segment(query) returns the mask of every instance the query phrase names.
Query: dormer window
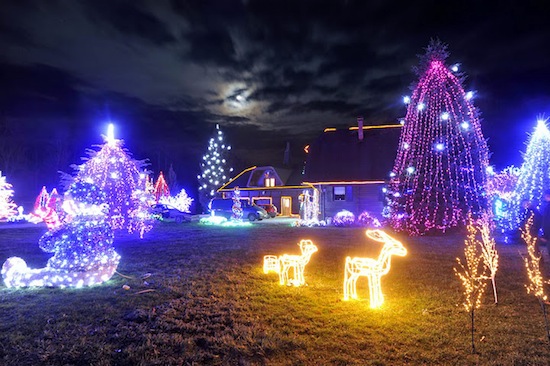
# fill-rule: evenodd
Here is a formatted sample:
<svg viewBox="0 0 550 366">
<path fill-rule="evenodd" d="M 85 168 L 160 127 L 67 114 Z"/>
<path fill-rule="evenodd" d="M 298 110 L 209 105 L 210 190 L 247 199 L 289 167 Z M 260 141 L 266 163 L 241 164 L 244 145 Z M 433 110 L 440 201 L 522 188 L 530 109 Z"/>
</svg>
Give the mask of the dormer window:
<svg viewBox="0 0 550 366">
<path fill-rule="evenodd" d="M 274 187 L 275 185 L 275 178 L 271 177 L 272 178 L 265 178 L 265 187 Z"/>
</svg>

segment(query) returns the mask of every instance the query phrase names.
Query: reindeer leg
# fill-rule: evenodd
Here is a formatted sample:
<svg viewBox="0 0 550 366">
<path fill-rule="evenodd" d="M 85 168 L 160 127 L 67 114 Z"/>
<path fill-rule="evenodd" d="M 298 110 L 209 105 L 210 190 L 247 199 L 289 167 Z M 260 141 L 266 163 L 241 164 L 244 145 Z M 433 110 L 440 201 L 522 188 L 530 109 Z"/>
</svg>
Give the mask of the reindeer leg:
<svg viewBox="0 0 550 366">
<path fill-rule="evenodd" d="M 377 274 L 373 274 L 369 277 L 373 279 L 372 280 L 371 304 L 371 308 L 376 308 L 381 306 L 383 302 L 383 297 L 381 291 L 381 279 L 379 275 Z"/>
<path fill-rule="evenodd" d="M 284 285 L 286 281 L 288 268 L 283 260 L 280 260 L 280 264 L 279 281 L 280 285 Z"/>
<path fill-rule="evenodd" d="M 343 287 L 344 295 L 344 299 L 345 301 L 349 300 L 349 289 L 350 285 L 349 280 L 349 257 L 347 257 L 346 260 L 344 278 L 344 283 Z"/>
</svg>

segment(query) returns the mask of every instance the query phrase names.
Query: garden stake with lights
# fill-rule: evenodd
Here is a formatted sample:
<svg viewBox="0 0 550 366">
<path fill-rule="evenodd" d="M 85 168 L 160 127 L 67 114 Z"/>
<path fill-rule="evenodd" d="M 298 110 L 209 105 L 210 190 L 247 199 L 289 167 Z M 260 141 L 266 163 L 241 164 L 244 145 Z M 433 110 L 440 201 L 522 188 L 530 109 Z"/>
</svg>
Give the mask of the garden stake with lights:
<svg viewBox="0 0 550 366">
<path fill-rule="evenodd" d="M 523 228 L 520 228 L 522 238 L 526 243 L 528 256 L 523 258 L 529 281 L 526 287 L 527 292 L 533 294 L 539 302 L 544 318 L 547 338 L 550 342 L 550 329 L 549 325 L 547 305 L 550 305 L 548 298 L 544 291 L 544 284 L 550 284 L 550 281 L 544 281 L 540 268 L 540 262 L 541 258 L 540 253 L 537 253 L 536 246 L 537 237 L 531 235 L 530 230 L 534 220 L 533 215 L 531 215 Z"/>
<path fill-rule="evenodd" d="M 482 298 L 487 284 L 486 279 L 489 278 L 487 275 L 488 268 L 481 252 L 480 254 L 480 246 L 475 238 L 475 235 L 470 234 L 476 230 L 470 227 L 474 225 L 471 222 L 468 226 L 469 234 L 465 241 L 464 256 L 465 254 L 465 264 L 463 264 L 460 258 L 455 258 L 460 267 L 458 270 L 455 266 L 453 269 L 455 273 L 460 279 L 464 288 L 465 300 L 463 304 L 464 308 L 469 314 L 471 321 L 471 339 L 472 353 L 476 353 L 474 336 L 475 332 L 475 310 L 480 307 Z"/>
</svg>

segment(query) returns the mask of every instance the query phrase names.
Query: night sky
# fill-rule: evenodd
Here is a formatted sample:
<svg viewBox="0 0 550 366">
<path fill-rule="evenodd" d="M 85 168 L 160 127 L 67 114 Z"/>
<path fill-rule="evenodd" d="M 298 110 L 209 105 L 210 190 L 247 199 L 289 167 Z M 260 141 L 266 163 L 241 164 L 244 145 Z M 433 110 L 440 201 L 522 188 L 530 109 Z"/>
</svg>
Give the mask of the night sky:
<svg viewBox="0 0 550 366">
<path fill-rule="evenodd" d="M 0 9 L 0 123 L 2 135 L 0 143 L 0 170 L 13 174 L 12 185 L 34 169 L 44 171 L 37 145 L 58 151 L 57 158 L 47 162 L 49 175 L 34 176 L 34 185 L 57 184 L 57 170 L 70 171 L 69 164 L 78 163 L 86 148 L 100 142 L 108 121 L 116 123 L 117 133 L 137 159 L 149 158 L 151 171 L 167 170 L 172 163 L 182 186 L 193 189 L 199 161 L 218 122 L 233 146 L 238 167 L 256 164 L 282 165 L 286 141 L 291 143 L 293 164 L 303 162 L 302 148 L 326 127 L 351 126 L 359 115 L 369 124 L 394 123 L 406 113 L 401 97 L 410 93 L 410 85 L 418 79 L 412 70 L 429 41 L 436 38 L 449 45 L 449 63 L 459 63 L 466 77 L 465 89 L 477 91 L 475 102 L 483 116 L 482 127 L 497 168 L 520 163 L 525 141 L 540 115 L 550 116 L 550 22 L 541 1 L 539 9 L 526 1 L 471 2 L 425 1 L 396 2 L 386 1 L 158 1 L 96 1 L 16 0 L 2 2 Z M 23 158 L 10 157 L 15 148 Z"/>
</svg>

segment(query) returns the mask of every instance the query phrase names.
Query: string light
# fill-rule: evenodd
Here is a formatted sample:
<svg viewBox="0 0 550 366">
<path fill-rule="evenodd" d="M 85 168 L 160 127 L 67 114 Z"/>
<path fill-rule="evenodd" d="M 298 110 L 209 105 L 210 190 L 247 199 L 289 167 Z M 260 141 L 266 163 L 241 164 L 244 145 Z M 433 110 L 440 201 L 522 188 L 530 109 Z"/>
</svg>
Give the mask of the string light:
<svg viewBox="0 0 550 366">
<path fill-rule="evenodd" d="M 482 133 L 478 113 L 471 100 L 467 99 L 459 78 L 445 66 L 446 50 L 440 44 L 430 47 L 421 64 L 420 78 L 412 94 L 405 118 L 407 122 L 402 129 L 399 146 L 403 147 L 409 144 L 407 148 L 398 149 L 393 170 L 395 176 L 391 177 L 386 197 L 388 205 L 389 222 L 394 230 L 404 230 L 413 235 L 423 234 L 432 230 L 445 231 L 450 228 L 465 225 L 467 212 L 480 212 L 487 207 L 487 200 L 485 191 L 486 177 L 485 167 L 488 166 L 488 148 Z M 399 198 L 393 193 L 400 192 Z"/>
<path fill-rule="evenodd" d="M 305 280 L 304 273 L 305 267 L 309 262 L 312 254 L 318 251 L 318 249 L 311 240 L 303 239 L 298 244 L 301 251 L 301 255 L 294 255 L 284 254 L 279 257 L 280 266 L 279 279 L 280 285 L 297 286 L 305 285 Z M 293 278 L 289 278 L 289 272 L 292 268 L 293 272 Z"/>
<path fill-rule="evenodd" d="M 213 197 L 214 199 L 215 193 L 219 186 L 227 181 L 230 173 L 234 170 L 231 168 L 227 168 L 228 153 L 231 149 L 231 146 L 224 143 L 219 145 L 216 141 L 224 141 L 224 134 L 217 124 L 214 137 L 210 138 L 207 152 L 203 157 L 200 165 L 201 169 L 201 173 L 197 176 L 199 188 L 199 200 L 204 207 L 208 207 L 209 203 Z"/>
<path fill-rule="evenodd" d="M 274 255 L 265 255 L 264 258 L 263 268 L 263 272 L 266 274 L 270 272 L 274 272 L 278 274 L 280 270 L 280 265 L 278 257 Z"/>
<path fill-rule="evenodd" d="M 355 222 L 355 215 L 351 212 L 347 210 L 340 210 L 334 217 L 332 223 L 333 221 L 334 226 L 340 226 L 338 227 L 348 226 L 352 226 Z"/>
<path fill-rule="evenodd" d="M 145 161 L 139 161 L 132 158 L 127 150 L 122 147 L 123 141 L 110 136 L 98 151 L 88 150 L 89 157 L 84 164 L 77 166 L 77 172 L 75 180 L 90 182 L 101 188 L 106 194 L 109 207 L 108 219 L 115 230 L 124 229 L 131 233 L 138 232 L 141 236 L 152 228 L 153 219 L 149 212 L 150 208 L 149 203 L 154 199 L 146 187 L 146 178 L 141 170 L 145 165 Z"/>
<path fill-rule="evenodd" d="M 407 255 L 407 251 L 401 242 L 393 238 L 380 229 L 370 230 L 370 229 L 365 232 L 368 237 L 376 241 L 384 244 L 378 258 L 346 257 L 345 265 L 344 284 L 344 300 L 347 301 L 350 297 L 353 299 L 358 299 L 356 285 L 359 277 L 367 277 L 369 286 L 370 304 L 370 308 L 378 308 L 382 306 L 384 299 L 381 287 L 381 277 L 389 273 L 391 266 L 391 259 L 392 255 L 403 256 Z"/>
<path fill-rule="evenodd" d="M 490 175 L 487 184 L 487 193 L 492 203 L 493 211 L 497 225 L 498 225 L 504 229 L 510 227 L 512 212 L 510 206 L 515 194 L 515 190 L 520 172 L 520 169 L 514 166 L 508 166 L 500 172 Z"/>
<path fill-rule="evenodd" d="M 61 223 L 59 216 L 56 210 L 56 203 L 58 198 L 58 194 L 56 189 L 54 188 L 51 193 L 48 193 L 46 188 L 44 185 L 42 189 L 35 201 L 34 208 L 29 221 L 36 223 L 43 221 L 46 225 L 49 230 L 59 227 Z"/>
<path fill-rule="evenodd" d="M 235 187 L 233 196 L 232 215 L 231 219 L 235 221 L 242 222 L 243 212 L 241 200 L 240 191 L 238 187 Z"/>
<path fill-rule="evenodd" d="M 194 200 L 193 198 L 189 197 L 185 189 L 183 189 L 174 197 L 170 196 L 168 197 L 164 196 L 160 198 L 160 203 L 169 205 L 183 212 L 189 213 L 192 204 Z"/>
<path fill-rule="evenodd" d="M 308 190 L 304 190 L 302 196 L 301 194 L 302 216 L 296 226 L 305 226 L 309 227 L 318 226 L 322 226 L 325 224 L 319 220 L 319 192 L 317 189 L 313 189 L 313 194 L 311 195 Z"/>
<path fill-rule="evenodd" d="M 2 175 L 2 173 L 0 170 L 0 219 L 7 219 L 17 214 L 17 205 L 13 201 L 12 197 L 14 193 L 13 189 L 11 184 L 6 182 L 6 177 Z"/>
<path fill-rule="evenodd" d="M 7 287 L 74 287 L 78 288 L 98 284 L 110 279 L 115 272 L 121 257 L 116 253 L 112 245 L 114 236 L 113 231 L 105 215 L 108 209 L 106 205 L 106 197 L 103 191 L 93 184 L 80 182 L 76 182 L 68 189 L 64 207 L 71 209 L 62 225 L 47 232 L 39 239 L 39 246 L 43 251 L 54 254 L 48 261 L 46 267 L 38 269 L 30 269 L 22 258 L 14 257 L 8 258 L 2 267 L 2 276 Z"/>
<path fill-rule="evenodd" d="M 162 171 L 161 171 L 154 186 L 153 193 L 154 196 L 157 203 L 162 199 L 168 197 L 170 197 L 170 191 L 165 179 Z"/>
<path fill-rule="evenodd" d="M 492 284 L 495 304 L 499 303 L 498 302 L 497 292 L 495 279 L 499 263 L 499 256 L 496 247 L 496 243 L 491 233 L 492 217 L 487 213 L 483 213 L 479 219 L 475 220 L 469 215 L 467 228 L 468 236 L 468 240 L 478 246 L 481 250 L 482 257 L 489 272 L 487 279 L 490 279 Z"/>
<path fill-rule="evenodd" d="M 471 319 L 472 351 L 475 352 L 474 333 L 475 328 L 474 323 L 474 319 L 475 310 L 481 306 L 481 302 L 487 283 L 486 279 L 490 277 L 487 276 L 488 269 L 486 261 L 481 253 L 482 247 L 476 237 L 476 229 L 472 223 L 468 227 L 468 235 L 465 241 L 464 255 L 465 257 L 465 264 L 463 264 L 460 258 L 456 258 L 459 268 L 453 267 L 454 272 L 461 281 L 464 289 L 464 298 L 463 307 L 468 312 Z"/>
<path fill-rule="evenodd" d="M 521 205 L 521 201 L 526 198 L 530 200 L 537 206 L 541 203 L 544 191 L 550 187 L 550 131 L 547 127 L 546 120 L 539 119 L 534 131 L 530 137 L 519 173 L 516 186 L 512 197 L 510 210 L 511 220 L 511 228 L 518 228 L 522 219 L 519 216 Z"/>
<path fill-rule="evenodd" d="M 537 251 L 536 241 L 539 239 L 535 236 L 531 235 L 531 229 L 534 219 L 534 215 L 531 215 L 526 222 L 524 227 L 520 227 L 521 237 L 527 245 L 527 249 L 528 257 L 523 258 L 529 281 L 525 286 L 528 294 L 533 294 L 539 301 L 543 302 L 549 300 L 544 290 L 544 283 L 550 283 L 550 281 L 544 281 L 540 267 L 541 253 Z"/>
</svg>

